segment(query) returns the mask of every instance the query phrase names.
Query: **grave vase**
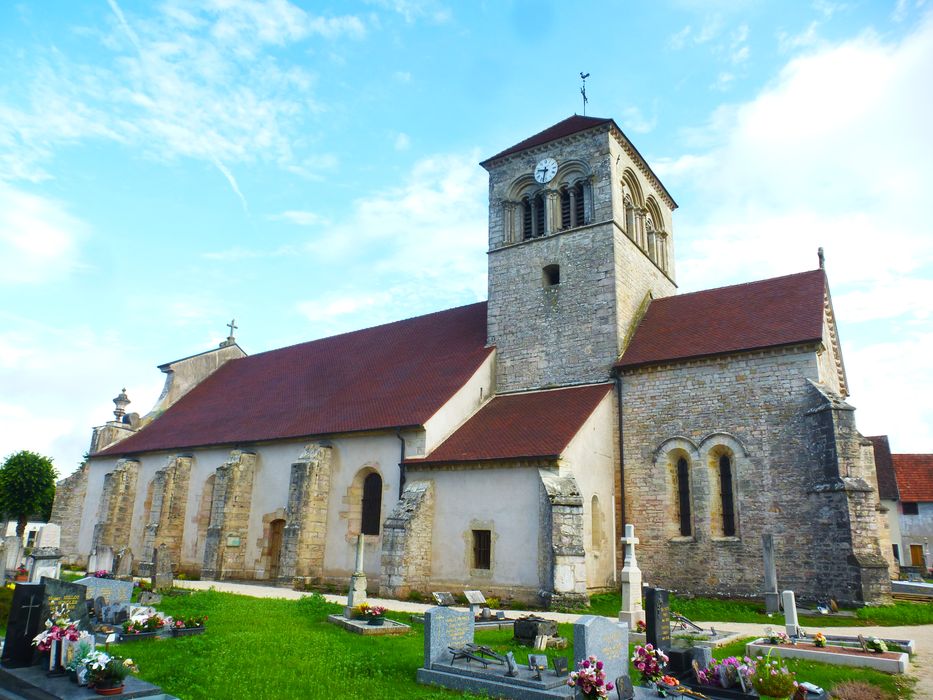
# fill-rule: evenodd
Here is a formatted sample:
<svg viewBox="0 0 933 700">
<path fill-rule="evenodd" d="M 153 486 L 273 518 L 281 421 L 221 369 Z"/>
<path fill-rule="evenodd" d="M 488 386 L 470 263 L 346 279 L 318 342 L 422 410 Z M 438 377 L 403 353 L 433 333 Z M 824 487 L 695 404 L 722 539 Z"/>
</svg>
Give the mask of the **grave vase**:
<svg viewBox="0 0 933 700">
<path fill-rule="evenodd" d="M 95 686 L 94 690 L 96 694 L 104 696 L 114 696 L 122 694 L 124 686 L 121 682 L 120 685 L 108 687 Z"/>
<path fill-rule="evenodd" d="M 385 621 L 384 616 L 377 616 L 373 617 L 369 617 L 367 623 L 368 625 L 373 626 L 383 626 Z"/>
</svg>

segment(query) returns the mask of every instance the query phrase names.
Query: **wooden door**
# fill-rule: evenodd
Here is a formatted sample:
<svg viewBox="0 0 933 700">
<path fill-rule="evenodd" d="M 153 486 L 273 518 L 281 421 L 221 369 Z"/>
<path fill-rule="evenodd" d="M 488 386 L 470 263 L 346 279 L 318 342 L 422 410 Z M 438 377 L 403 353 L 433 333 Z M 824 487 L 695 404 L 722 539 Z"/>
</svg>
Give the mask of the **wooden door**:
<svg viewBox="0 0 933 700">
<path fill-rule="evenodd" d="M 923 549 L 922 545 L 916 544 L 910 544 L 911 564 L 913 566 L 920 567 L 924 567 L 924 562 Z"/>
</svg>

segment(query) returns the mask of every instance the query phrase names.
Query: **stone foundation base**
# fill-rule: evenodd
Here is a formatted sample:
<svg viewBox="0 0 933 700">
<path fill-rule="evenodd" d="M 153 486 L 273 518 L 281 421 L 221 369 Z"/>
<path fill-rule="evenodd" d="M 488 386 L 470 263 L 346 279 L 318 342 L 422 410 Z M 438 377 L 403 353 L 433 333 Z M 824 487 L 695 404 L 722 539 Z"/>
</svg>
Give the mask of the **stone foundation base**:
<svg viewBox="0 0 933 700">
<path fill-rule="evenodd" d="M 346 617 L 342 615 L 329 615 L 327 619 L 331 623 L 336 625 L 350 632 L 368 636 L 390 636 L 406 634 L 411 629 L 409 625 L 392 620 L 386 619 L 382 626 L 370 625 L 364 620 L 359 620 Z"/>
</svg>

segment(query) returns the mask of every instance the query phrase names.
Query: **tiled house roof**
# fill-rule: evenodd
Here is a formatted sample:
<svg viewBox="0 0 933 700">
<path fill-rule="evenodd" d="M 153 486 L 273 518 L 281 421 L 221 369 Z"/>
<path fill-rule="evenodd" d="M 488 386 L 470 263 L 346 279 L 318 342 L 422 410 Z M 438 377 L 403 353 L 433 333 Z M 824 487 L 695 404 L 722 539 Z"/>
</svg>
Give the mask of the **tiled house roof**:
<svg viewBox="0 0 933 700">
<path fill-rule="evenodd" d="M 486 303 L 479 303 L 275 350 L 227 362 L 144 429 L 97 454 L 118 455 L 161 450 L 331 434 L 398 427 L 423 425 L 477 370 L 493 350 L 486 347 Z"/>
<path fill-rule="evenodd" d="M 933 502 L 933 454 L 891 454 L 892 461 L 897 481 L 897 485 L 901 500 L 907 502 Z"/>
<path fill-rule="evenodd" d="M 899 496 L 897 481 L 892 461 L 892 456 L 887 436 L 872 436 L 867 438 L 872 442 L 880 498 L 886 500 L 897 500 Z"/>
<path fill-rule="evenodd" d="M 600 402 L 612 388 L 610 384 L 592 385 L 498 396 L 493 398 L 426 458 L 405 460 L 411 464 L 425 464 L 486 461 L 506 459 L 558 458 Z"/>
<path fill-rule="evenodd" d="M 619 369 L 792 344 L 821 341 L 823 330 L 826 279 L 823 269 L 781 277 L 652 300 L 630 343 L 616 364 Z"/>
</svg>

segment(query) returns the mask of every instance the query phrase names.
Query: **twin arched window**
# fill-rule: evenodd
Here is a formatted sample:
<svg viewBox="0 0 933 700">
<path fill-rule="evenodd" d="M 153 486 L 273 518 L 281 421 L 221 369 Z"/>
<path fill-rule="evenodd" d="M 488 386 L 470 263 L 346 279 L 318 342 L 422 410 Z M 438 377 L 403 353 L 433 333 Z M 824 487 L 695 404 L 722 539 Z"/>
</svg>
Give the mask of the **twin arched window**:
<svg viewBox="0 0 933 700">
<path fill-rule="evenodd" d="M 710 463 L 713 499 L 713 520 L 711 527 L 714 536 L 733 537 L 737 536 L 737 521 L 735 503 L 735 486 L 734 459 L 731 453 L 720 447 L 714 449 L 710 454 Z M 687 457 L 682 453 L 671 455 L 669 464 L 673 467 L 672 474 L 676 493 L 673 517 L 679 529 L 679 535 L 683 537 L 693 536 L 692 518 L 691 467 Z"/>
</svg>

